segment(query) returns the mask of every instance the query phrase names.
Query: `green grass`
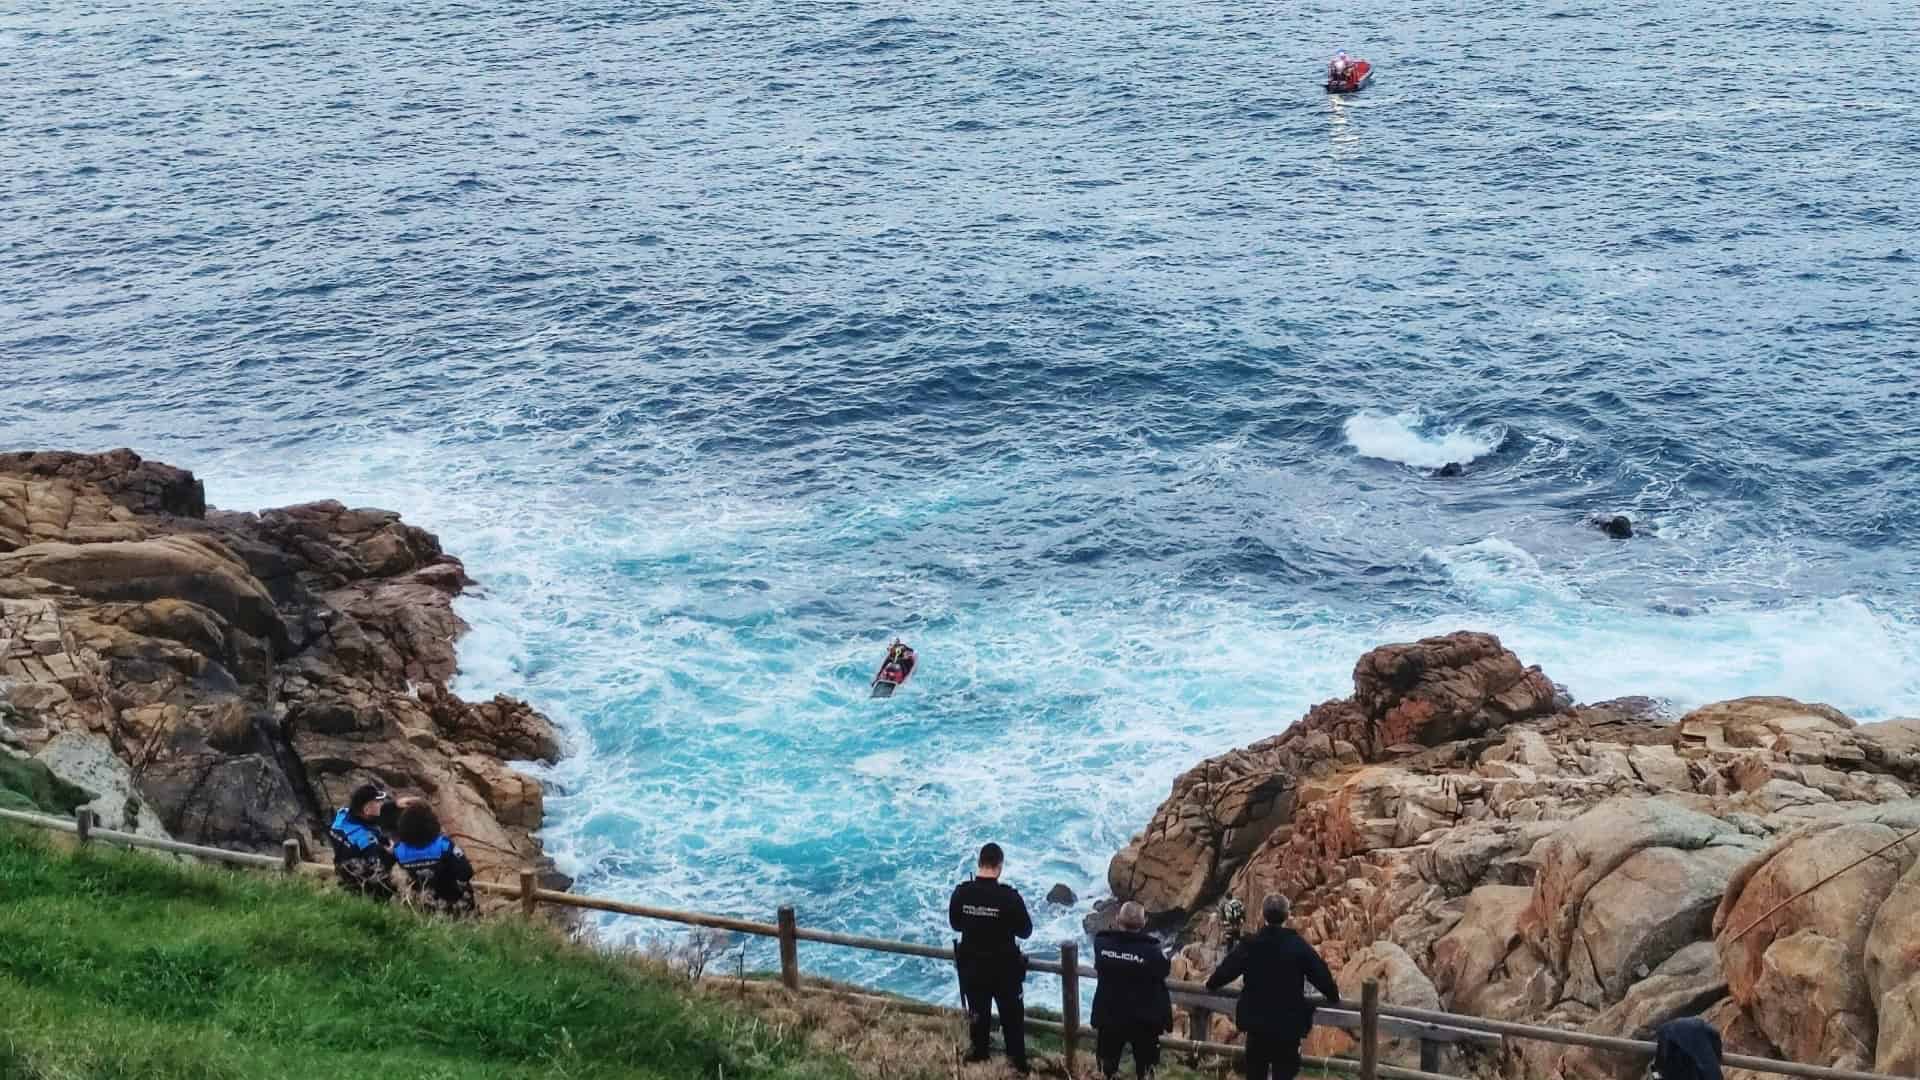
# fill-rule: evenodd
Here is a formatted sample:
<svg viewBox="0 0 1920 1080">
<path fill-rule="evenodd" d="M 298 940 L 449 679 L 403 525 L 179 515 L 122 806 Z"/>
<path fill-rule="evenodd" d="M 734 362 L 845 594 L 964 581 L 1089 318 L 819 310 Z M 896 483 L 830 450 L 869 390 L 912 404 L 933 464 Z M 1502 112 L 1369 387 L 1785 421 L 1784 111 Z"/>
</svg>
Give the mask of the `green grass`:
<svg viewBox="0 0 1920 1080">
<path fill-rule="evenodd" d="M 564 944 L 551 932 L 510 919 L 474 924 L 448 923 L 267 875 L 178 866 L 136 853 L 91 850 L 71 855 L 52 850 L 39 835 L 0 826 L 0 1078 L 145 1080 L 380 1076 L 474 1080 L 505 1077 L 840 1080 L 852 1075 L 846 1062 L 810 1050 L 742 1011 L 687 995 L 683 982 L 652 968 Z"/>
</svg>

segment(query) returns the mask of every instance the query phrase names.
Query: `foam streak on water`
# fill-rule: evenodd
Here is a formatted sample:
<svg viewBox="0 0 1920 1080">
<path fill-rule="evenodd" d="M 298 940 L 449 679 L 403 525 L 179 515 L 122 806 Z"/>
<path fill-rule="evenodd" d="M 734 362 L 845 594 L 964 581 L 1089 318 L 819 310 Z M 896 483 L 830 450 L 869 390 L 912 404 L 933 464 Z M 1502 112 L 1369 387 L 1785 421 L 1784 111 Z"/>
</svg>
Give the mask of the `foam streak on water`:
<svg viewBox="0 0 1920 1080">
<path fill-rule="evenodd" d="M 102 448 L 126 444 L 200 471 L 216 504 L 249 508 L 325 496 L 403 510 L 465 558 L 485 589 L 464 601 L 463 692 L 522 694 L 564 721 L 576 753 L 550 772 L 548 844 L 591 891 L 763 917 L 790 901 L 811 924 L 939 942 L 943 896 L 983 838 L 1007 843 L 1019 884 L 1099 895 L 1108 858 L 1197 757 L 1275 733 L 1313 703 L 1347 692 L 1354 658 L 1378 642 L 1464 627 L 1492 629 L 1584 699 L 1647 693 L 1685 704 L 1758 691 L 1824 700 L 1866 718 L 1920 711 L 1920 439 L 1915 429 L 1920 272 L 1908 208 L 1920 204 L 1915 25 L 1906 5 L 1733 2 L 1423 11 L 1379 0 L 1268 12 L 1211 4 L 1114 5 L 661 3 L 88 5 L 36 1 L 0 16 L 0 443 Z M 911 962 L 823 952 L 821 970 L 950 998 L 948 973 Z M 864 684 L 895 633 L 918 647 L 924 667 L 894 701 L 867 701 Z M 1343 101 L 1318 92 L 1319 63 L 1336 46 L 1375 60 L 1377 84 Z M 1830 77 L 1860 41 L 1891 58 L 1870 81 Z M 1631 514 L 1642 535 L 1620 544 L 1582 525 L 1592 512 Z M 1043 914 L 1042 940 L 1071 934 L 1086 904 Z"/>
</svg>

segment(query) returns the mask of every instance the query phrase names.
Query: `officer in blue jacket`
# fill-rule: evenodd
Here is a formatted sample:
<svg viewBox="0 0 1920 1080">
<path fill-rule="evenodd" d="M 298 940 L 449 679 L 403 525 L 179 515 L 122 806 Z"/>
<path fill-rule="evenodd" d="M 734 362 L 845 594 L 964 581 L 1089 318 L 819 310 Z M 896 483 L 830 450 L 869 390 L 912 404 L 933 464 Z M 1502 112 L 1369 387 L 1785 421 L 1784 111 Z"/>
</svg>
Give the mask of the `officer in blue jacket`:
<svg viewBox="0 0 1920 1080">
<path fill-rule="evenodd" d="M 336 875 L 343 888 L 370 898 L 384 900 L 392 899 L 395 892 L 389 873 L 395 862 L 390 843 L 380 823 L 383 811 L 390 803 L 391 796 L 377 784 L 363 784 L 355 789 L 348 805 L 337 810 L 328 831 L 332 847 Z"/>
<path fill-rule="evenodd" d="M 469 914 L 476 908 L 473 886 L 474 869 L 464 852 L 443 833 L 436 814 L 425 802 L 414 801 L 402 808 L 397 828 L 398 841 L 393 850 L 394 857 L 407 875 L 414 899 L 431 910 L 452 914 Z"/>
</svg>

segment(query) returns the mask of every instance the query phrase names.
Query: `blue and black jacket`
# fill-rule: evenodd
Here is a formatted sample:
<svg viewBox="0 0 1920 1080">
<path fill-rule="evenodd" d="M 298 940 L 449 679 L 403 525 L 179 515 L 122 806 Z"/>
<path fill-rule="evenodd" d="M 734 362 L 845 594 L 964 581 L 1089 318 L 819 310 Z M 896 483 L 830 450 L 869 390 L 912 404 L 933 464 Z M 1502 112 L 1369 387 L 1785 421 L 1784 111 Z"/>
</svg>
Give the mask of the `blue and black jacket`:
<svg viewBox="0 0 1920 1080">
<path fill-rule="evenodd" d="M 440 835 L 427 845 L 416 847 L 402 842 L 395 845 L 393 855 L 407 874 L 415 896 L 440 909 L 450 911 L 472 911 L 475 905 L 472 883 L 474 870 L 464 852 L 445 835 Z"/>
<path fill-rule="evenodd" d="M 344 888 L 381 899 L 393 897 L 394 891 L 387 873 L 396 862 L 388 840 L 377 823 L 366 821 L 344 808 L 337 810 L 328 831 L 333 851 L 336 876 Z"/>
</svg>

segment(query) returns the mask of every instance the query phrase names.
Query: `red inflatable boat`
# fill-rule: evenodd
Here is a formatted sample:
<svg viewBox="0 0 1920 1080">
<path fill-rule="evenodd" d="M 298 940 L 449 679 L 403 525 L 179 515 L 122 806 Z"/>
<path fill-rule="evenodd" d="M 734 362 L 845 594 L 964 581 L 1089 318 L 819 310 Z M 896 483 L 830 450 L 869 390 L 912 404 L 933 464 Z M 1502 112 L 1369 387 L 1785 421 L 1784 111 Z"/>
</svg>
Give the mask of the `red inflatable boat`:
<svg viewBox="0 0 1920 1080">
<path fill-rule="evenodd" d="M 1373 66 L 1368 60 L 1353 60 L 1345 70 L 1343 78 L 1329 78 L 1325 85 L 1329 93 L 1353 93 L 1363 88 L 1370 82 Z"/>
</svg>

